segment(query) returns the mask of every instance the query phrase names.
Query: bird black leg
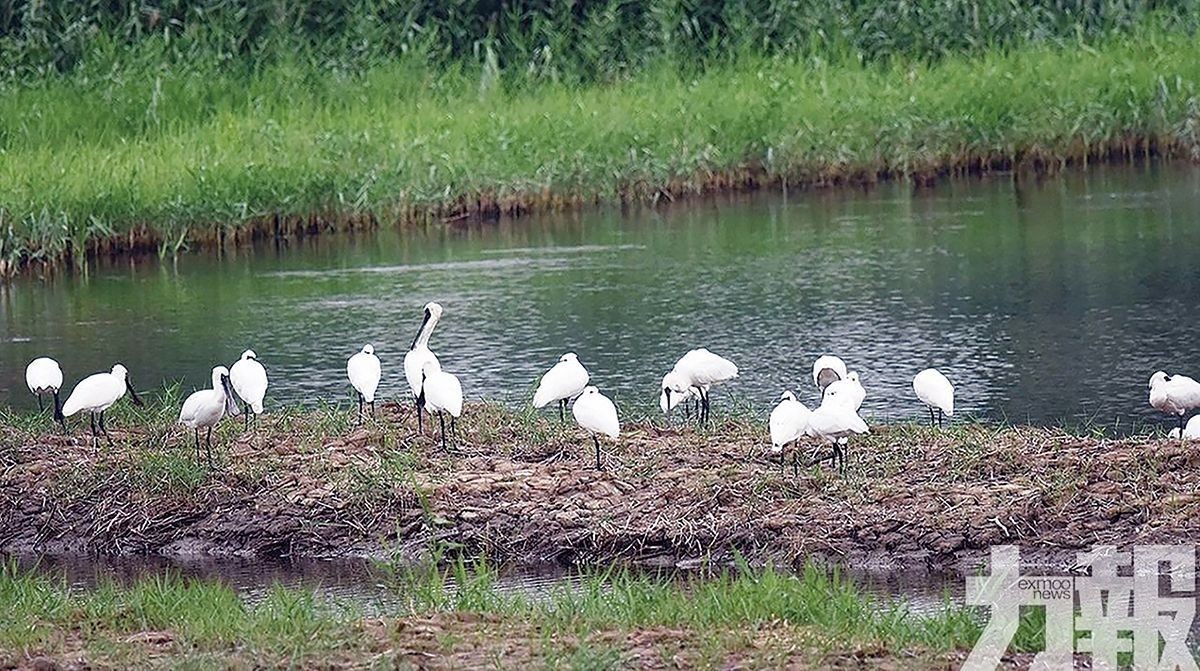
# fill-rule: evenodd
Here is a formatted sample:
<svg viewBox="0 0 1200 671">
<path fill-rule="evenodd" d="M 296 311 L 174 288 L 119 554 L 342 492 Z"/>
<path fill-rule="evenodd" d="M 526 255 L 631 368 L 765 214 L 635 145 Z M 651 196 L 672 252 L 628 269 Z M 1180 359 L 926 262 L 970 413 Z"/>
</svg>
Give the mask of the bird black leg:
<svg viewBox="0 0 1200 671">
<path fill-rule="evenodd" d="M 595 434 L 592 435 L 595 449 L 596 461 L 596 470 L 604 470 L 601 462 L 601 453 L 598 438 Z"/>
<path fill-rule="evenodd" d="M 443 451 L 447 451 L 446 432 L 445 422 L 444 417 L 444 412 L 439 410 L 438 414 L 440 426 L 440 431 L 441 443 Z"/>
<path fill-rule="evenodd" d="M 373 399 L 370 403 L 370 413 L 372 418 L 374 418 L 375 414 L 375 402 Z"/>
<path fill-rule="evenodd" d="M 926 406 L 929 412 L 930 420 L 930 426 L 931 428 L 935 426 L 935 419 L 933 410 L 932 406 Z"/>
<path fill-rule="evenodd" d="M 44 406 L 41 393 L 35 395 L 38 401 L 39 409 L 39 414 L 44 411 Z"/>
<path fill-rule="evenodd" d="M 558 402 L 560 414 L 560 423 L 565 423 L 566 400 L 561 398 Z"/>
<path fill-rule="evenodd" d="M 1185 430 L 1184 414 L 1179 414 L 1178 418 L 1180 437 L 1182 441 L 1184 438 L 1184 428 Z"/>
<path fill-rule="evenodd" d="M 104 414 L 102 410 L 99 414 L 99 427 L 102 433 L 105 437 L 108 444 L 110 445 L 112 444 L 112 440 L 104 424 Z"/>
<path fill-rule="evenodd" d="M 938 428 L 941 429 L 944 427 L 944 411 L 939 408 L 938 411 Z"/>
<path fill-rule="evenodd" d="M 96 418 L 95 413 L 89 413 L 90 417 L 93 442 L 93 447 L 98 447 L 98 438 L 96 426 Z"/>
<path fill-rule="evenodd" d="M 364 398 L 362 394 L 358 392 L 358 422 L 361 423 L 364 417 Z"/>
<path fill-rule="evenodd" d="M 210 426 L 207 431 L 206 438 L 206 453 L 208 465 L 210 469 L 213 467 L 212 450 L 211 436 L 212 432 L 212 427 Z"/>
<path fill-rule="evenodd" d="M 198 428 L 194 428 L 195 446 L 195 454 L 196 462 L 199 463 L 201 454 L 199 432 Z"/>
<path fill-rule="evenodd" d="M 417 397 L 416 401 L 416 405 L 419 433 L 423 433 L 423 420 L 422 413 L 425 403 L 423 390 L 422 394 Z"/>
</svg>

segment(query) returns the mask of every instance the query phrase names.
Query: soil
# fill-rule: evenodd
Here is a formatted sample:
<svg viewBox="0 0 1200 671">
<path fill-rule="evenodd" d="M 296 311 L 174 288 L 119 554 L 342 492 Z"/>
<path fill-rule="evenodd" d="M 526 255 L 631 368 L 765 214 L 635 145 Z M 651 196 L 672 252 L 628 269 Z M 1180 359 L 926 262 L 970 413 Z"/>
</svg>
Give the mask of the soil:
<svg viewBox="0 0 1200 671">
<path fill-rule="evenodd" d="M 243 433 L 239 424 L 224 426 L 213 469 L 192 455 L 191 438 L 180 430 L 112 428 L 115 445 L 93 448 L 86 437 L 0 427 L 0 550 L 20 552 L 264 556 L 419 556 L 436 548 L 512 562 L 605 563 L 615 561 L 686 568 L 743 556 L 753 563 L 796 565 L 813 558 L 878 568 L 896 565 L 944 570 L 975 563 L 994 544 L 1012 544 L 1051 557 L 1098 544 L 1191 543 L 1200 538 L 1200 444 L 1151 438 L 1095 439 L 1049 429 L 961 426 L 945 432 L 913 426 L 875 427 L 871 435 L 850 443 L 847 472 L 839 475 L 826 464 L 801 467 L 797 476 L 769 458 L 764 427 L 755 422 L 720 418 L 706 430 L 644 422 L 625 425 L 620 441 L 605 443 L 604 470 L 596 470 L 591 442 L 550 415 L 534 419 L 489 405 L 471 405 L 458 423 L 459 443 L 444 452 L 428 426 L 419 435 L 412 407 L 389 404 L 375 421 L 359 426 L 293 414 L 264 418 L 257 432 Z M 796 452 L 803 462 L 824 451 L 819 445 L 800 445 Z"/>
</svg>

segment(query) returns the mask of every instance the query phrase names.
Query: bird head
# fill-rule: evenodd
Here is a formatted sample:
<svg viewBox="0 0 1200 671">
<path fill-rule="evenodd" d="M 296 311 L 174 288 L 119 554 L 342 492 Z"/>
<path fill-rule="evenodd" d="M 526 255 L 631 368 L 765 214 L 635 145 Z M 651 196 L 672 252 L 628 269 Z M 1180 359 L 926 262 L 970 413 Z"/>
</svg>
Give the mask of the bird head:
<svg viewBox="0 0 1200 671">
<path fill-rule="evenodd" d="M 362 347 L 361 352 L 367 354 L 374 354 L 374 348 L 372 344 L 367 344 Z"/>
<path fill-rule="evenodd" d="M 241 358 L 242 360 L 255 359 L 257 358 L 256 353 L 252 350 L 248 349 L 242 353 Z"/>
<path fill-rule="evenodd" d="M 796 397 L 793 392 L 789 390 L 785 390 L 779 397 L 778 401 L 797 401 Z"/>
<path fill-rule="evenodd" d="M 567 352 L 560 357 L 559 362 L 564 363 L 571 361 L 577 361 L 578 357 L 574 352 Z"/>
<path fill-rule="evenodd" d="M 1156 371 L 1151 377 L 1149 381 L 1149 388 L 1152 389 L 1158 384 L 1169 380 L 1169 376 L 1165 372 L 1161 371 Z"/>
</svg>

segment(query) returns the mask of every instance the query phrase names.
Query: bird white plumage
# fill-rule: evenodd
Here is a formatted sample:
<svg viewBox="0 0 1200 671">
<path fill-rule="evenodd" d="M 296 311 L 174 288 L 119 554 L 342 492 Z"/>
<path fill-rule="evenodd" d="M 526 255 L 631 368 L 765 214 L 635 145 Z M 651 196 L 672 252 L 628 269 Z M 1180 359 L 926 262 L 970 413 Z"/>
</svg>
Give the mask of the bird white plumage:
<svg viewBox="0 0 1200 671">
<path fill-rule="evenodd" d="M 813 363 L 812 374 L 814 385 L 823 392 L 826 387 L 833 382 L 847 377 L 847 367 L 843 360 L 836 356 L 830 355 L 822 355 Z"/>
<path fill-rule="evenodd" d="M 1191 377 L 1180 375 L 1168 375 L 1162 371 L 1157 371 L 1149 380 L 1149 402 L 1151 406 L 1164 413 L 1178 416 L 1180 433 L 1184 431 L 1184 417 L 1187 413 L 1200 407 L 1200 383 Z"/>
<path fill-rule="evenodd" d="M 248 405 L 255 415 L 262 414 L 265 395 L 269 385 L 266 370 L 258 360 L 254 351 L 248 349 L 242 354 L 240 359 L 229 369 L 228 374 L 233 389 L 241 400 Z"/>
<path fill-rule="evenodd" d="M 936 409 L 948 416 L 953 416 L 954 402 L 954 387 L 947 377 L 935 368 L 929 368 L 919 372 L 913 379 L 912 384 L 914 392 L 920 401 L 930 409 L 930 421 L 932 426 L 934 419 L 933 410 Z M 941 423 L 940 417 L 937 423 Z"/>
<path fill-rule="evenodd" d="M 841 443 L 852 435 L 869 433 L 869 428 L 865 422 L 849 404 L 827 400 L 809 414 L 807 435 L 825 440 L 833 446 L 833 459 L 836 467 L 844 469 L 845 463 L 845 456 Z"/>
<path fill-rule="evenodd" d="M 836 380 L 824 388 L 822 404 L 829 403 L 841 404 L 856 412 L 860 409 L 866 395 L 865 389 L 860 382 L 857 372 L 851 370 L 842 379 Z"/>
<path fill-rule="evenodd" d="M 122 364 L 115 364 L 110 372 L 93 374 L 85 378 L 76 385 L 61 408 L 61 416 L 70 417 L 82 411 L 94 413 L 102 413 L 123 397 L 129 390 L 133 401 L 139 407 L 142 403 L 129 383 L 127 370 Z"/>
<path fill-rule="evenodd" d="M 614 439 L 619 438 L 620 428 L 619 418 L 615 404 L 606 396 L 600 393 L 595 386 L 587 386 L 572 407 L 572 413 L 578 425 L 590 434 L 593 439 L 596 455 L 596 467 L 599 471 L 602 467 L 598 433 Z"/>
<path fill-rule="evenodd" d="M 1168 438 L 1182 438 L 1186 440 L 1200 440 L 1200 415 L 1195 415 L 1187 423 L 1185 427 L 1182 431 L 1177 427 L 1172 429 L 1168 434 Z"/>
<path fill-rule="evenodd" d="M 404 369 L 406 380 L 417 406 L 418 423 L 420 428 L 422 421 L 422 412 L 425 402 L 422 397 L 423 373 L 426 364 L 430 362 L 440 365 L 438 358 L 428 346 L 429 340 L 443 313 L 443 308 L 437 302 L 428 302 L 423 309 L 423 320 L 417 334 L 404 358 Z"/>
<path fill-rule="evenodd" d="M 772 411 L 769 418 L 769 428 L 773 453 L 780 454 L 787 445 L 806 435 L 809 418 L 811 412 L 804 404 L 797 400 L 794 394 L 789 390 L 782 393 L 779 402 Z"/>
<path fill-rule="evenodd" d="M 183 404 L 177 422 L 191 429 L 195 432 L 195 446 L 198 459 L 200 449 L 199 430 L 203 428 L 207 429 L 206 443 L 208 462 L 212 464 L 211 445 L 212 428 L 217 425 L 225 415 L 238 416 L 239 411 L 231 383 L 230 370 L 223 366 L 217 366 L 212 369 L 211 379 L 213 387 L 196 391 L 189 395 Z"/>
<path fill-rule="evenodd" d="M 578 360 L 577 355 L 573 352 L 569 352 L 562 355 L 557 363 L 543 375 L 533 398 L 533 407 L 541 408 L 552 402 L 560 402 L 560 412 L 562 402 L 580 395 L 588 383 L 590 376 L 587 370 Z"/>
<path fill-rule="evenodd" d="M 54 398 L 54 407 L 58 407 L 59 392 L 63 382 L 63 373 L 57 361 L 48 357 L 39 357 L 30 362 L 26 368 L 25 377 L 27 385 L 30 391 L 38 399 L 39 411 L 43 409 L 42 395 L 51 394 Z"/>
<path fill-rule="evenodd" d="M 699 421 L 703 422 L 707 419 L 710 405 L 709 398 L 709 391 L 711 387 L 737 377 L 739 373 L 737 366 L 731 361 L 713 353 L 705 348 L 691 350 L 678 360 L 672 370 L 663 378 L 660 407 L 669 410 L 678 404 L 670 398 L 675 394 L 685 394 L 692 388 L 700 397 L 701 407 Z"/>
<path fill-rule="evenodd" d="M 347 362 L 347 376 L 352 386 L 366 403 L 374 403 L 375 394 L 381 379 L 381 364 L 374 352 L 373 344 L 365 344 L 359 352 L 351 356 Z"/>
<path fill-rule="evenodd" d="M 444 449 L 446 445 L 446 436 L 445 421 L 443 413 L 448 413 L 455 419 L 462 415 L 463 395 L 460 380 L 454 375 L 442 370 L 440 365 L 436 360 L 426 361 L 422 371 L 423 377 L 423 392 L 425 400 L 425 407 L 432 413 L 438 413 L 441 429 L 441 441 Z"/>
</svg>

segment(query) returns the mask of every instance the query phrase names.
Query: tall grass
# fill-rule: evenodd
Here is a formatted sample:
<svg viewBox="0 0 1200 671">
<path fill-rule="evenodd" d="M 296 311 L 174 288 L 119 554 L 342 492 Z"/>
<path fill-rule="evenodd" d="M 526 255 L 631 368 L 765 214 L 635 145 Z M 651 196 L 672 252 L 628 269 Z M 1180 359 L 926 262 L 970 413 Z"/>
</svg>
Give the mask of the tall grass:
<svg viewBox="0 0 1200 671">
<path fill-rule="evenodd" d="M 382 63 L 355 74 L 317 70 L 300 60 L 243 67 L 197 62 L 188 69 L 162 68 L 135 47 L 127 67 L 107 70 L 104 62 L 79 64 L 70 74 L 31 84 L 6 84 L 0 95 L 0 263 L 10 270 L 38 259 L 83 258 L 88 250 L 146 246 L 170 252 L 186 242 L 218 241 L 241 230 L 270 233 L 274 215 L 301 218 L 317 213 L 333 225 L 355 225 L 360 216 L 384 221 L 561 206 L 607 198 L 640 198 L 761 181 L 805 183 L 1038 162 L 1055 163 L 1117 152 L 1133 155 L 1159 150 L 1197 153 L 1200 68 L 1189 34 L 1143 27 L 1084 48 L 1033 46 L 924 61 L 895 60 L 884 63 L 750 55 L 691 74 L 669 65 L 650 66 L 615 84 L 578 85 L 551 81 L 493 81 L 486 70 L 434 69 L 414 58 Z"/>
</svg>

